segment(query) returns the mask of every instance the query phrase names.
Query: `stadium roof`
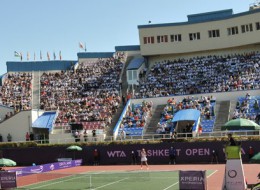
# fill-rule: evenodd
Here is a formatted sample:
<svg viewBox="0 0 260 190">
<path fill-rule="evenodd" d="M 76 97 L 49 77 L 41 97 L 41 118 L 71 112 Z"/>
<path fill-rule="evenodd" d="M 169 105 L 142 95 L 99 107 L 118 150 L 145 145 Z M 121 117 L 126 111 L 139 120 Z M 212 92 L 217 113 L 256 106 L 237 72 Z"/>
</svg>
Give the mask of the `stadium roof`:
<svg viewBox="0 0 260 190">
<path fill-rule="evenodd" d="M 172 26 L 178 26 L 192 24 L 207 22 L 212 21 L 223 20 L 237 17 L 246 15 L 253 14 L 259 12 L 260 12 L 260 9 L 256 9 L 240 13 L 236 14 L 233 14 L 233 10 L 231 9 L 226 9 L 228 10 L 223 10 L 210 12 L 195 14 L 188 15 L 188 20 L 187 22 L 169 23 L 154 24 L 142 25 L 138 25 L 138 29 L 147 28 L 165 27 Z"/>
<path fill-rule="evenodd" d="M 113 57 L 114 53 L 115 52 L 79 52 L 81 53 L 77 53 L 78 58 L 109 58 Z"/>
<path fill-rule="evenodd" d="M 115 46 L 115 50 L 118 51 L 139 51 L 140 49 L 140 45 L 129 45 L 127 46 Z"/>
<path fill-rule="evenodd" d="M 136 58 L 132 59 L 127 68 L 127 70 L 132 70 L 139 69 L 144 62 L 144 58 L 142 57 L 140 58 Z"/>
<path fill-rule="evenodd" d="M 71 68 L 71 66 L 77 63 L 77 60 L 51 60 L 49 61 L 12 61 L 6 62 L 7 68 L 7 72 L 23 72 L 42 71 L 61 70 L 67 70 Z"/>
</svg>

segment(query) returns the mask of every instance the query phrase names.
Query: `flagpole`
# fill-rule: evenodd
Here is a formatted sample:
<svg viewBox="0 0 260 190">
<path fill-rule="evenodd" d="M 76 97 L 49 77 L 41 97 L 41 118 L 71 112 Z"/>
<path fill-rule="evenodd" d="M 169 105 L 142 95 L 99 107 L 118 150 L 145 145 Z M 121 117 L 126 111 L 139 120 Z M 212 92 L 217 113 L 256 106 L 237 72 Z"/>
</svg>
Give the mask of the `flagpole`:
<svg viewBox="0 0 260 190">
<path fill-rule="evenodd" d="M 86 41 L 85 44 L 85 53 L 87 49 L 86 48 Z"/>
</svg>

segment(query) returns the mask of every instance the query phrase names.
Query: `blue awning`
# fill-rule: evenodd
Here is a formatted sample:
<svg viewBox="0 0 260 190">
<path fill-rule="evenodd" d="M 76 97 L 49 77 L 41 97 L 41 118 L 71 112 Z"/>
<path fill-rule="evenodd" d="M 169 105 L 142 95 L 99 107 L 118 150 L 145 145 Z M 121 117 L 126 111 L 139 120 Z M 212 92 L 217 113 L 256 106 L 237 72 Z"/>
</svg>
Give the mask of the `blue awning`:
<svg viewBox="0 0 260 190">
<path fill-rule="evenodd" d="M 52 125 L 55 118 L 56 112 L 46 112 L 44 113 L 35 120 L 32 125 L 33 128 L 45 128 L 49 129 L 49 132 L 52 128 Z"/>
<path fill-rule="evenodd" d="M 185 121 L 197 121 L 199 119 L 200 115 L 200 111 L 199 111 L 195 109 L 184 109 L 186 110 L 181 110 L 177 112 L 174 116 L 172 120 L 172 122 Z"/>
<path fill-rule="evenodd" d="M 140 58 L 135 58 L 132 60 L 131 61 L 128 66 L 127 69 L 128 70 L 136 70 L 140 68 L 144 62 L 146 60 L 142 57 Z"/>
</svg>

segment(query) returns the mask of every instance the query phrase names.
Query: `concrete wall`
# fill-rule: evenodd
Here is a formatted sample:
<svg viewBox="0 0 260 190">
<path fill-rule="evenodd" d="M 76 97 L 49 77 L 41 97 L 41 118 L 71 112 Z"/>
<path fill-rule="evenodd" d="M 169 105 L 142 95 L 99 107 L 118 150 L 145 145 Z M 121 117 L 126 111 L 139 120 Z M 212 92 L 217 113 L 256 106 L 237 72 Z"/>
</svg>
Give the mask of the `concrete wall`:
<svg viewBox="0 0 260 190">
<path fill-rule="evenodd" d="M 196 52 L 207 51 L 230 48 L 248 45 L 249 44 L 259 44 L 260 40 L 259 36 L 260 34 L 260 30 L 256 30 L 255 22 L 259 22 L 260 12 L 258 11 L 251 14 L 243 14 L 240 16 L 227 18 L 227 19 L 197 23 L 192 23 L 186 22 L 186 24 L 178 24 L 169 26 L 155 27 L 139 28 L 139 38 L 141 49 L 141 53 L 143 56 L 156 55 L 177 54 L 182 53 Z M 251 24 L 249 23 L 253 23 L 253 31 L 244 33 L 241 32 L 241 25 Z M 181 34 L 182 38 L 182 42 L 171 42 L 170 35 L 173 34 Z M 217 28 L 220 32 L 220 37 L 209 38 L 208 30 L 217 30 Z M 233 27 L 237 26 L 239 33 L 236 35 L 228 35 L 227 28 Z M 200 34 L 200 40 L 194 40 L 190 41 L 189 37 L 189 33 L 197 33 L 198 31 Z M 157 43 L 157 36 L 162 36 L 167 34 L 168 38 L 168 42 Z M 144 44 L 143 37 L 151 37 L 154 36 L 154 44 Z"/>
<path fill-rule="evenodd" d="M 246 93 L 248 93 L 252 96 L 259 96 L 260 94 L 260 90 L 251 90 L 249 91 L 240 91 L 228 92 L 224 92 L 205 94 L 194 94 L 190 95 L 174 96 L 164 97 L 156 98 L 138 99 L 131 99 L 131 103 L 140 103 L 145 100 L 146 101 L 152 101 L 154 105 L 160 105 L 167 104 L 167 100 L 171 97 L 174 97 L 176 101 L 180 101 L 183 100 L 184 97 L 190 96 L 198 97 L 198 98 L 202 96 L 211 96 L 216 97 L 216 101 L 222 101 L 231 100 L 236 101 L 238 97 L 245 97 Z"/>
<path fill-rule="evenodd" d="M 0 134 L 2 135 L 4 143 L 5 142 L 7 142 L 7 137 L 8 133 L 10 133 L 12 137 L 12 141 L 25 141 L 25 136 L 27 131 L 28 133 L 31 129 L 31 111 L 22 111 L 10 118 L 1 123 L 0 124 Z"/>
</svg>

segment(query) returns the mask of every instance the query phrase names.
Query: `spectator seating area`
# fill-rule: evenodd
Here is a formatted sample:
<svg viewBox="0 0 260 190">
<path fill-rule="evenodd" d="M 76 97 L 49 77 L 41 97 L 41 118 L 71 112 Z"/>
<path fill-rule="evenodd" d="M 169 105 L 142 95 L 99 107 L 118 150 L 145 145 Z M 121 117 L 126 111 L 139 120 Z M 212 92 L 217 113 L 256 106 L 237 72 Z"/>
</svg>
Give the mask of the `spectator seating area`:
<svg viewBox="0 0 260 190">
<path fill-rule="evenodd" d="M 124 117 L 122 122 L 120 126 L 119 132 L 119 136 L 121 135 L 122 131 L 125 131 L 126 135 L 133 136 L 142 136 L 148 119 L 151 115 L 152 107 L 153 103 L 151 102 L 149 102 L 143 101 L 142 104 L 132 104 L 132 107 L 129 106 L 125 117 Z"/>
<path fill-rule="evenodd" d="M 134 95 L 135 98 L 141 98 L 158 97 L 174 95 L 196 94 L 203 93 L 208 93 L 232 91 L 244 90 L 259 89 L 260 87 L 260 74 L 259 76 L 260 68 L 259 66 L 260 62 L 260 52 L 255 53 L 239 55 L 238 54 L 225 57 L 219 56 L 195 57 L 190 59 L 168 60 L 155 63 L 147 74 L 145 78 L 139 81 L 139 85 Z"/>
<path fill-rule="evenodd" d="M 107 124 L 111 123 L 113 114 L 117 111 L 121 99 L 119 95 L 119 78 L 123 65 L 119 58 L 117 59 L 113 58 L 105 59 L 100 59 L 95 63 L 90 64 L 88 63 L 81 63 L 76 70 L 71 70 L 53 73 L 44 73 L 41 77 L 41 109 L 50 110 L 59 110 L 58 116 L 55 122 L 55 126 L 69 126 L 70 123 L 81 123 L 85 128 L 98 127 L 102 126 L 91 122 L 103 121 Z"/>
<path fill-rule="evenodd" d="M 240 118 L 250 119 L 250 120 L 254 121 L 259 124 L 260 123 L 259 119 L 260 115 L 260 96 L 251 96 L 250 94 L 246 94 L 246 96 L 244 97 L 239 97 L 237 101 L 236 108 L 233 113 L 233 119 Z"/>
<path fill-rule="evenodd" d="M 31 110 L 32 86 L 32 74 L 30 73 L 8 73 L 7 76 L 3 82 L 3 84 L 0 91 L 0 104 L 6 106 L 15 108 L 14 109 L 15 113 L 16 113 L 22 110 Z M 12 112 L 10 116 L 13 114 Z"/>
<path fill-rule="evenodd" d="M 176 113 L 180 110 L 185 109 L 196 109 L 200 111 L 201 113 L 201 117 L 200 124 L 202 127 L 202 133 L 205 132 L 212 132 L 214 127 L 215 118 L 214 110 L 216 99 L 213 97 L 202 97 L 199 99 L 193 97 L 187 96 L 189 97 L 185 97 L 181 102 L 176 102 L 174 98 L 172 98 L 168 99 L 167 104 L 164 109 L 163 113 L 161 114 L 161 118 L 158 124 L 157 128 L 156 133 L 161 134 L 168 133 L 172 131 L 174 131 L 174 127 L 172 122 L 171 122 L 175 114 Z"/>
</svg>

